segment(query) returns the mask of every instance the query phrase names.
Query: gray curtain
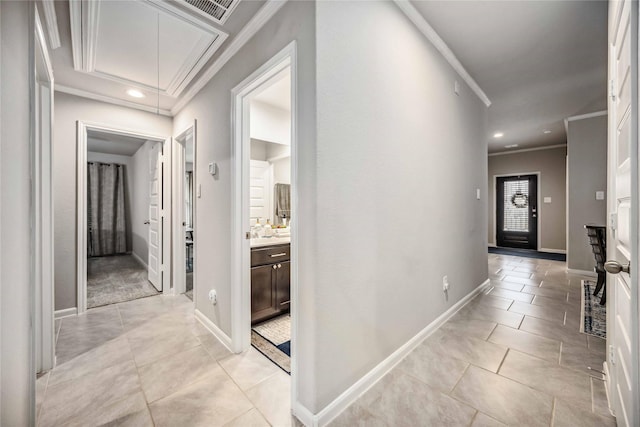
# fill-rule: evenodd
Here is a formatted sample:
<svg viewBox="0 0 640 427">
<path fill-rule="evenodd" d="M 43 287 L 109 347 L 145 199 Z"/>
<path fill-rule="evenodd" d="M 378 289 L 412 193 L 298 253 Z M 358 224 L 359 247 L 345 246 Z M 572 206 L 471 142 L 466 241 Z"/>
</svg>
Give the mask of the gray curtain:
<svg viewBox="0 0 640 427">
<path fill-rule="evenodd" d="M 89 162 L 88 167 L 88 250 L 88 256 L 100 256 L 126 253 L 125 196 L 125 170 L 124 165 Z"/>
<path fill-rule="evenodd" d="M 283 223 L 282 219 L 287 218 L 287 221 L 289 221 L 291 217 L 290 198 L 290 184 L 279 184 L 275 184 L 274 191 L 275 213 L 275 224 L 278 225 Z"/>
</svg>

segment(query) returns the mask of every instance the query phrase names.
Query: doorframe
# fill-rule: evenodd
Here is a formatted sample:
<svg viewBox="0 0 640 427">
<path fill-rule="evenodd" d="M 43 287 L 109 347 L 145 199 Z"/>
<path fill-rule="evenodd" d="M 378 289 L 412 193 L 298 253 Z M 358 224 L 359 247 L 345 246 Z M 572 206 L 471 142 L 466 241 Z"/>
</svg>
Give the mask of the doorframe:
<svg viewBox="0 0 640 427">
<path fill-rule="evenodd" d="M 504 177 L 531 175 L 537 175 L 537 207 L 538 211 L 537 220 L 537 241 L 536 250 L 540 252 L 541 244 L 541 227 L 540 227 L 542 215 L 541 206 L 541 190 L 540 192 L 541 182 L 540 178 L 541 172 L 537 171 L 535 172 L 520 172 L 504 174 L 497 174 L 493 175 L 493 184 L 492 189 L 494 202 L 492 207 L 493 223 L 493 235 L 495 244 L 497 247 L 497 199 L 496 201 L 497 193 L 497 178 Z"/>
<path fill-rule="evenodd" d="M 197 182 L 197 134 L 197 119 L 194 123 L 174 137 L 172 164 L 172 199 L 177 202 L 172 204 L 173 215 L 172 220 L 172 263 L 174 267 L 172 273 L 173 294 L 178 295 L 186 292 L 186 279 L 183 267 L 186 263 L 185 244 L 186 237 L 182 223 L 186 220 L 184 211 L 185 155 L 187 138 L 192 138 L 194 156 L 193 163 L 193 197 L 192 203 L 193 221 L 192 226 L 193 230 L 193 287 L 195 295 L 196 273 L 196 228 Z M 193 301 L 195 305 L 195 296 Z"/>
<path fill-rule="evenodd" d="M 232 149 L 231 158 L 232 199 L 231 208 L 232 233 L 231 244 L 231 291 L 232 311 L 231 338 L 232 350 L 237 353 L 247 350 L 250 346 L 251 317 L 250 302 L 251 289 L 250 266 L 250 241 L 247 237 L 249 222 L 250 135 L 249 130 L 249 104 L 252 94 L 261 88 L 273 78 L 288 68 L 291 76 L 291 210 L 298 212 L 298 145 L 297 125 L 298 121 L 297 102 L 297 42 L 293 41 L 231 90 Z M 291 226 L 290 257 L 291 261 L 291 367 L 291 407 L 295 407 L 298 386 L 297 377 L 297 365 L 298 299 L 298 221 L 294 220 Z"/>
<path fill-rule="evenodd" d="M 77 219 L 76 223 L 77 239 L 77 315 L 84 314 L 87 310 L 87 178 L 87 132 L 91 130 L 144 139 L 162 144 L 162 155 L 163 163 L 169 167 L 164 170 L 163 179 L 163 202 L 160 211 L 161 221 L 169 227 L 161 233 L 161 267 L 162 293 L 166 295 L 171 293 L 171 261 L 169 256 L 171 252 L 171 186 L 170 175 L 172 138 L 166 136 L 149 134 L 143 131 L 128 129 L 93 122 L 77 120 Z"/>
<path fill-rule="evenodd" d="M 34 317 L 35 325 L 35 351 L 36 373 L 51 370 L 55 365 L 54 303 L 53 192 L 52 152 L 54 109 L 54 76 L 38 5 L 34 5 L 35 33 L 34 60 L 39 49 L 44 75 L 40 75 L 34 62 L 34 72 L 31 86 L 33 107 L 32 112 L 33 127 L 32 142 L 32 167 L 33 171 L 32 192 L 32 206 L 33 212 L 32 225 L 34 234 L 33 241 L 33 275 L 36 288 Z M 42 95 L 48 91 L 48 105 L 43 108 Z M 47 115 L 45 123 L 43 127 L 43 113 Z"/>
</svg>

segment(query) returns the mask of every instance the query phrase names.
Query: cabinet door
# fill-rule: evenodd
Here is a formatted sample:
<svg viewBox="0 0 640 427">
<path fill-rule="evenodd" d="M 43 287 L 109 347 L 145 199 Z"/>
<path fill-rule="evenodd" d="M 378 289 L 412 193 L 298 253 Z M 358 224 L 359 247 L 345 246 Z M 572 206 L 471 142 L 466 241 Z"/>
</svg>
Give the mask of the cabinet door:
<svg viewBox="0 0 640 427">
<path fill-rule="evenodd" d="M 277 308 L 280 310 L 285 311 L 289 309 L 290 303 L 290 261 L 286 261 L 278 264 L 278 268 L 276 270 L 276 286 Z"/>
<path fill-rule="evenodd" d="M 273 315 L 278 312 L 277 308 L 275 290 L 273 285 L 276 269 L 271 265 L 257 267 L 251 268 L 251 313 L 252 323 Z"/>
</svg>

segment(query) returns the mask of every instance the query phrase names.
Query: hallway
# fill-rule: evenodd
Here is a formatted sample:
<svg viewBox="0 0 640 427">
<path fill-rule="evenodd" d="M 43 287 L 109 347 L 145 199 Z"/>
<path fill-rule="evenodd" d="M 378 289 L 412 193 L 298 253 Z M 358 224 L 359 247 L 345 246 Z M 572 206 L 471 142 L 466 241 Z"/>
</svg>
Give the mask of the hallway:
<svg viewBox="0 0 640 427">
<path fill-rule="evenodd" d="M 490 254 L 489 259 L 490 287 L 439 329 L 384 378 L 331 424 L 335 426 L 428 426 L 437 425 L 470 426 L 509 425 L 536 426 L 615 426 L 615 420 L 608 413 L 604 383 L 590 367 L 600 370 L 605 353 L 605 341 L 579 332 L 581 277 L 567 274 L 562 262 Z M 184 296 L 173 297 L 157 296 L 91 310 L 85 316 L 57 321 L 58 367 L 38 380 L 37 406 L 39 426 L 75 425 L 194 426 L 289 425 L 290 378 L 253 349 L 244 355 L 233 355 L 193 318 L 193 304 Z"/>
<path fill-rule="evenodd" d="M 579 332 L 581 294 L 581 276 L 569 275 L 563 262 L 489 254 L 490 290 L 475 299 L 435 332 L 384 378 L 350 407 L 334 422 L 333 426 L 416 426 L 420 425 L 485 426 L 513 425 L 518 426 L 615 426 L 615 419 L 608 413 L 604 382 L 598 378 L 600 374 L 587 368 L 601 370 L 605 355 L 605 341 Z"/>
<path fill-rule="evenodd" d="M 66 318 L 56 322 L 58 367 L 37 380 L 37 402 L 38 426 L 96 426 L 100 425 L 137 426 L 263 426 L 288 424 L 290 411 L 290 377 L 254 350 L 241 355 L 233 355 L 221 344 L 195 319 L 193 304 L 186 296 L 155 296 L 90 310 L 83 316 Z"/>
</svg>

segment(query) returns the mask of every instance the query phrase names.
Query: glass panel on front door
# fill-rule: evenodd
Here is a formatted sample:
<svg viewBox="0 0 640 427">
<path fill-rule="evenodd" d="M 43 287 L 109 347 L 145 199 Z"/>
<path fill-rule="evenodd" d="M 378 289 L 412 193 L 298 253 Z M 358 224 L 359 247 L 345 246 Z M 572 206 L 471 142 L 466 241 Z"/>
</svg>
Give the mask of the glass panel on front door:
<svg viewBox="0 0 640 427">
<path fill-rule="evenodd" d="M 503 202 L 504 210 L 504 218 L 503 231 L 529 232 L 529 180 L 524 180 L 504 181 L 504 198 Z"/>
</svg>

